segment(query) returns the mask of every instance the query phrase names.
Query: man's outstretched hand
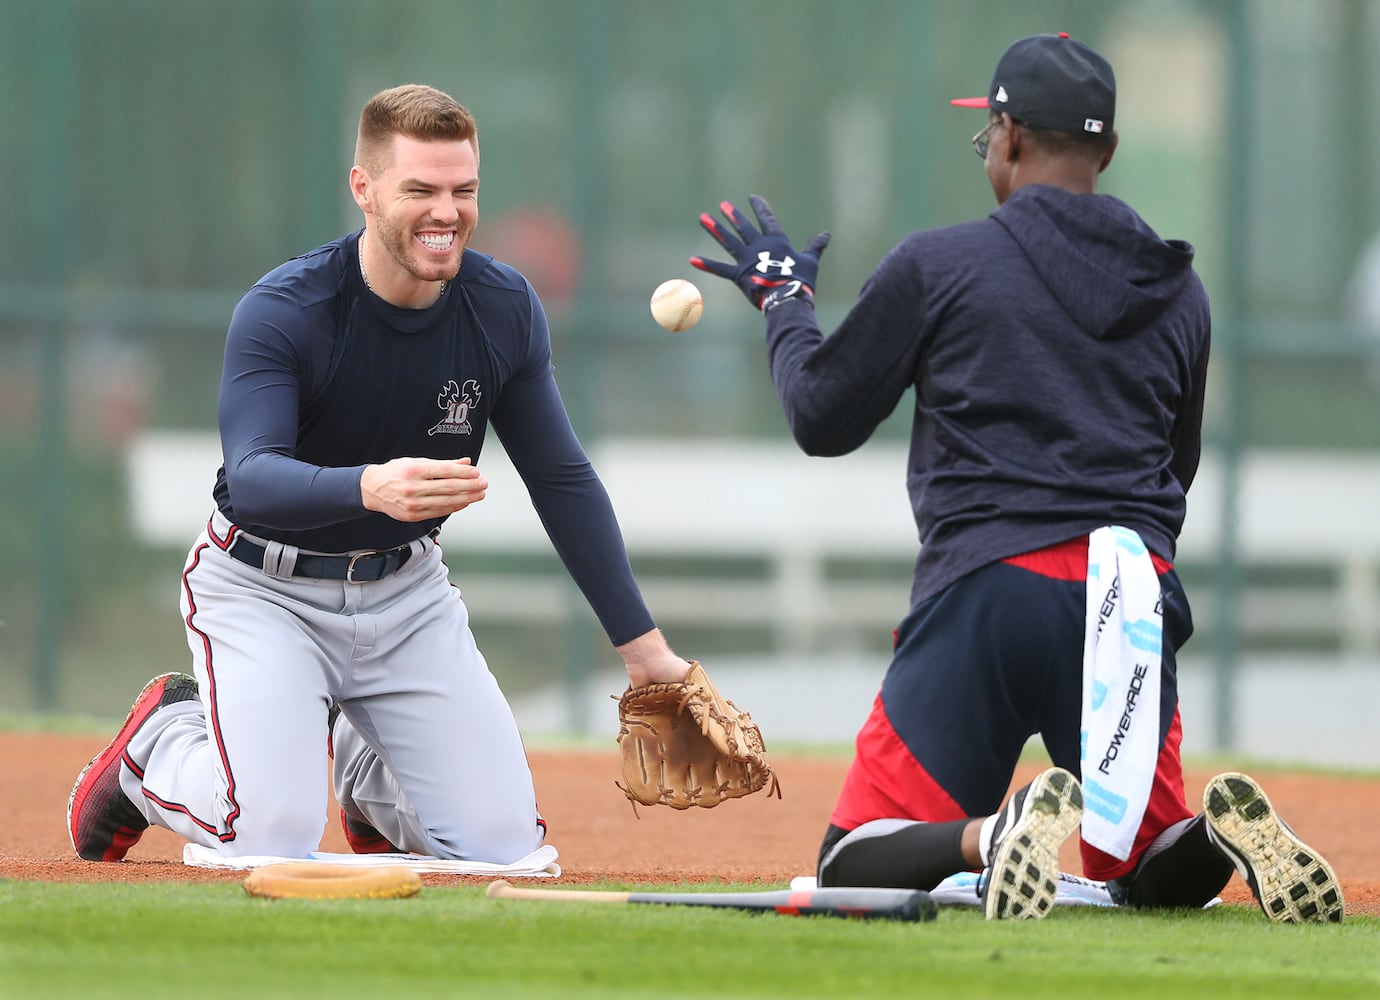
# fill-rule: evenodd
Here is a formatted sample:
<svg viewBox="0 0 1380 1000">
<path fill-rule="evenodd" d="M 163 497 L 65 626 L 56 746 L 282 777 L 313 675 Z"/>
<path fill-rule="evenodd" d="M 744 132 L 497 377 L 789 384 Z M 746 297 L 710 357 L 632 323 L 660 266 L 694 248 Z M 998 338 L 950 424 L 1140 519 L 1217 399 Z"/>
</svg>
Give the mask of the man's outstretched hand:
<svg viewBox="0 0 1380 1000">
<path fill-rule="evenodd" d="M 733 258 L 733 263 L 710 260 L 697 256 L 690 258 L 692 266 L 708 273 L 734 281 L 754 306 L 765 312 L 784 301 L 794 298 L 812 300 L 818 271 L 819 259 L 831 238 L 828 232 L 819 233 L 801 250 L 794 249 L 781 228 L 771 207 L 762 196 L 751 195 L 749 200 L 761 231 L 727 200 L 718 206 L 732 227 L 726 228 L 707 212 L 700 216 L 700 224 Z"/>
</svg>

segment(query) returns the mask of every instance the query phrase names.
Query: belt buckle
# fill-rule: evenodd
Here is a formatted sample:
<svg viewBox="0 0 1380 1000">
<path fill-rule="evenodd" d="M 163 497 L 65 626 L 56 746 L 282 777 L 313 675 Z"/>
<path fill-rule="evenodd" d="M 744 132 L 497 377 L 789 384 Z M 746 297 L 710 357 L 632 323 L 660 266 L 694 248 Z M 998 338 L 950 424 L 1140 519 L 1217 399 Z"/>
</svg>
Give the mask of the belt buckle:
<svg viewBox="0 0 1380 1000">
<path fill-rule="evenodd" d="M 347 567 L 346 578 L 346 582 L 356 584 L 373 581 L 361 580 L 355 580 L 354 573 L 356 564 L 359 560 L 371 557 L 383 555 L 380 551 L 374 550 L 369 550 L 350 557 Z"/>
</svg>

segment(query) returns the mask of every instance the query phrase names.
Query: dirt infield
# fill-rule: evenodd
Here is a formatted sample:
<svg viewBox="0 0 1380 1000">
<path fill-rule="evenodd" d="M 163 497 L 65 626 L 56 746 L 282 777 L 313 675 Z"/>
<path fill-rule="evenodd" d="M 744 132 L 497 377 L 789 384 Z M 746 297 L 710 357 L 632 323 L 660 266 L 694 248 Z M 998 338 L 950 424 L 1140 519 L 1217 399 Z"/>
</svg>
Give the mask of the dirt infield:
<svg viewBox="0 0 1380 1000">
<path fill-rule="evenodd" d="M 614 785 L 618 765 L 613 745 L 606 751 L 533 750 L 530 754 L 542 813 L 549 823 L 548 842 L 557 848 L 563 873 L 557 883 L 621 882 L 785 883 L 795 875 L 812 874 L 819 840 L 847 761 L 800 756 L 774 758 L 784 793 L 780 801 L 760 795 L 707 810 L 633 809 Z M 102 747 L 102 738 L 27 734 L 0 734 L 0 755 L 10 761 L 0 791 L 0 877 L 52 881 L 241 880 L 244 874 L 187 867 L 181 863 L 182 840 L 166 831 L 152 828 L 121 864 L 96 864 L 74 860 L 65 827 L 65 805 L 75 774 Z M 1380 914 L 1380 782 L 1355 778 L 1257 772 L 1277 808 L 1306 841 L 1327 856 L 1342 880 L 1349 913 Z M 1254 906 L 1244 882 L 1235 878 L 1222 895 L 1226 902 Z M 349 850 L 334 819 L 326 825 L 322 850 Z M 1199 799 L 1210 774 L 1193 772 L 1187 776 L 1189 802 Z M 1062 861 L 1065 871 L 1080 872 L 1075 843 L 1068 843 Z M 448 884 L 479 879 L 427 874 L 423 883 Z M 1030 775 L 1024 770 L 1015 780 L 1022 784 Z"/>
</svg>

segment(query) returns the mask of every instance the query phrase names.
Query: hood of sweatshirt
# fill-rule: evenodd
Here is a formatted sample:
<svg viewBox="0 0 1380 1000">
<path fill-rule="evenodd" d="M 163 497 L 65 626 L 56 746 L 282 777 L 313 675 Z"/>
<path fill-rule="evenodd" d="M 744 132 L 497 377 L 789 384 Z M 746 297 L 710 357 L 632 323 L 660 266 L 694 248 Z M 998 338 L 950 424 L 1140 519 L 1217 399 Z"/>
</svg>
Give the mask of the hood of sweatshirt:
<svg viewBox="0 0 1380 1000">
<path fill-rule="evenodd" d="M 1075 194 L 1049 185 L 1027 185 L 1016 190 L 991 215 L 1021 248 L 1052 295 L 1083 330 L 1095 338 L 1114 338 L 1130 335 L 1153 321 L 1178 294 L 1190 276 L 1195 249 L 1185 241 L 1161 239 L 1125 202 L 1106 194 Z"/>
</svg>

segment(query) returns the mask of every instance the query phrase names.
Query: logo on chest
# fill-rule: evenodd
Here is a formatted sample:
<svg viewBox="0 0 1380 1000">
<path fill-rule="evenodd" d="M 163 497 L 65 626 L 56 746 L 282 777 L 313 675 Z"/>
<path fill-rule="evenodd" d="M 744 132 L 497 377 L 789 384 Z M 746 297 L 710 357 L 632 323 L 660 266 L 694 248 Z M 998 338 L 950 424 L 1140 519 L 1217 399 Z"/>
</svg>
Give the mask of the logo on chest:
<svg viewBox="0 0 1380 1000">
<path fill-rule="evenodd" d="M 478 404 L 482 396 L 478 381 L 470 379 L 466 381 L 462 387 L 454 380 L 449 381 L 438 396 L 437 405 L 444 413 L 443 418 L 427 432 L 429 436 L 440 434 L 471 434 L 473 429 L 469 418 L 472 411 Z"/>
</svg>

